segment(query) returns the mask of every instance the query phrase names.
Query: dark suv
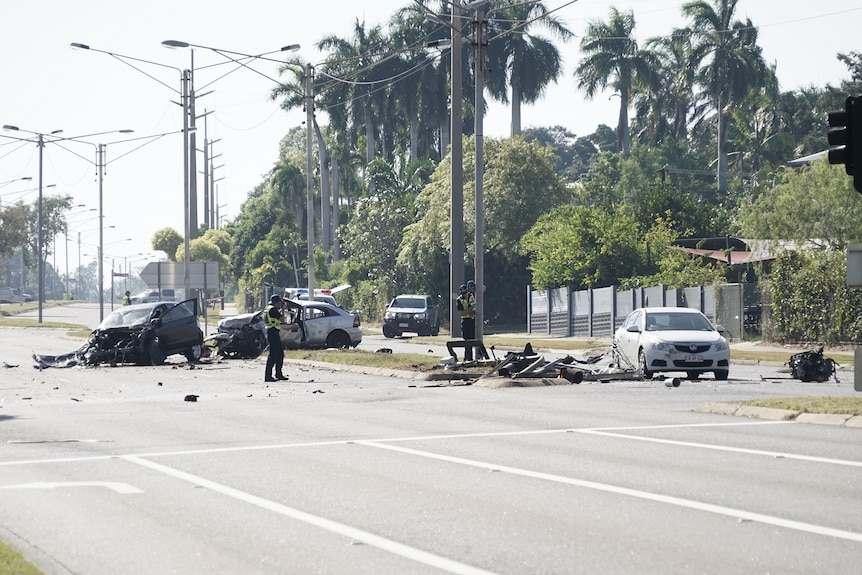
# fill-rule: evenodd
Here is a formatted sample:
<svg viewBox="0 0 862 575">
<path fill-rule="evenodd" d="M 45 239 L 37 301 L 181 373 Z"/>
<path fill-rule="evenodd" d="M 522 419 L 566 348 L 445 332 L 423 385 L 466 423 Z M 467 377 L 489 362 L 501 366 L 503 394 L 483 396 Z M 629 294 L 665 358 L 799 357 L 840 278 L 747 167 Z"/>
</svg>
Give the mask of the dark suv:
<svg viewBox="0 0 862 575">
<path fill-rule="evenodd" d="M 413 332 L 421 336 L 438 335 L 440 326 L 439 306 L 433 303 L 432 298 L 427 295 L 412 295 L 406 294 L 398 296 L 391 301 L 384 315 L 383 333 L 385 337 L 390 338 L 401 336 L 403 332 Z"/>
</svg>

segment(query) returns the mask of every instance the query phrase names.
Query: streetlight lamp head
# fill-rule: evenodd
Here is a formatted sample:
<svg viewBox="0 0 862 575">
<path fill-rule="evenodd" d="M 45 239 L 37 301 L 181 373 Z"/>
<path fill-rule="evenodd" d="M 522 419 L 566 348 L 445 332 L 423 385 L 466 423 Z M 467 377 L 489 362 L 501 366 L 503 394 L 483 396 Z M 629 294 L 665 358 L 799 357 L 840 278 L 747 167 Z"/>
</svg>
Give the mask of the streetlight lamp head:
<svg viewBox="0 0 862 575">
<path fill-rule="evenodd" d="M 186 48 L 190 46 L 187 42 L 180 41 L 176 40 L 166 40 L 161 43 L 164 47 L 173 49 L 176 48 Z"/>
<path fill-rule="evenodd" d="M 87 45 L 82 43 L 75 42 L 71 43 L 70 42 L 70 47 L 74 49 L 77 49 L 88 50 L 91 48 Z"/>
<path fill-rule="evenodd" d="M 300 45 L 298 44 L 290 44 L 292 45 L 288 45 L 281 48 L 280 51 L 284 52 L 287 51 L 291 52 L 296 51 L 300 49 Z"/>
<path fill-rule="evenodd" d="M 17 131 L 20 129 L 16 126 L 10 125 L 4 125 L 3 128 L 4 130 Z"/>
<path fill-rule="evenodd" d="M 129 133 L 134 133 L 134 130 L 130 129 L 120 129 L 122 130 L 118 130 L 118 133 L 126 134 Z"/>
</svg>

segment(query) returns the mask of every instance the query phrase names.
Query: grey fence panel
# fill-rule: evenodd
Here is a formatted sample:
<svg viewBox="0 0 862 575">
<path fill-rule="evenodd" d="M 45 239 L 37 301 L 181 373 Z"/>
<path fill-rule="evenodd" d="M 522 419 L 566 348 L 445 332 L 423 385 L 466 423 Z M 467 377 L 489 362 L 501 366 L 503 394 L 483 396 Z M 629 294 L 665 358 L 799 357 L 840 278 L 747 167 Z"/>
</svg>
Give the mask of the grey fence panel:
<svg viewBox="0 0 862 575">
<path fill-rule="evenodd" d="M 590 290 L 581 290 L 572 293 L 570 297 L 572 304 L 572 310 L 570 332 L 572 336 L 590 337 L 591 311 Z"/>
<path fill-rule="evenodd" d="M 661 307 L 665 305 L 665 296 L 666 286 L 654 286 L 652 287 L 642 288 L 643 298 L 642 307 Z"/>
<path fill-rule="evenodd" d="M 613 329 L 616 330 L 622 324 L 625 319 L 635 308 L 639 307 L 639 301 L 638 296 L 639 290 L 626 290 L 615 293 L 616 307 Z"/>
<path fill-rule="evenodd" d="M 592 290 L 592 311 L 591 330 L 590 337 L 612 337 L 614 329 L 615 293 L 616 288 L 612 286 Z"/>
<path fill-rule="evenodd" d="M 569 308 L 568 288 L 558 288 L 550 291 L 550 327 L 549 332 L 556 335 L 569 336 Z"/>
<path fill-rule="evenodd" d="M 531 333 L 549 333 L 550 326 L 549 323 L 549 310 L 548 291 L 531 290 L 531 313 L 529 319 L 528 331 Z"/>
<path fill-rule="evenodd" d="M 715 323 L 722 325 L 726 331 L 725 335 L 728 339 L 741 340 L 744 333 L 744 315 L 742 312 L 744 305 L 742 284 L 727 284 L 719 286 L 716 300 L 716 310 Z"/>
<path fill-rule="evenodd" d="M 696 309 L 703 311 L 702 287 L 691 287 L 687 288 L 682 288 L 683 296 L 685 299 L 685 307 Z"/>
</svg>

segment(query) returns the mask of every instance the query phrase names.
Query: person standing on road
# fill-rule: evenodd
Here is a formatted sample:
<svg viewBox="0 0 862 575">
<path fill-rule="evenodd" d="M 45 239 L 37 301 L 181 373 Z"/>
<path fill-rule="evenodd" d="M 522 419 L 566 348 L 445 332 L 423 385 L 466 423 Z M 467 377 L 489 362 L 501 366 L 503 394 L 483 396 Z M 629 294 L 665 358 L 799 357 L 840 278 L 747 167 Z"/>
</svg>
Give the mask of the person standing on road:
<svg viewBox="0 0 862 575">
<path fill-rule="evenodd" d="M 283 374 L 284 348 L 280 336 L 280 328 L 284 319 L 282 308 L 282 299 L 277 295 L 273 295 L 270 299 L 270 305 L 266 307 L 265 317 L 268 345 L 269 343 L 269 350 L 266 365 L 265 378 L 265 382 L 273 382 L 281 380 L 288 380 L 289 378 Z M 273 369 L 275 373 L 273 377 Z"/>
<path fill-rule="evenodd" d="M 462 284 L 459 288 L 459 296 L 457 300 L 457 308 L 461 321 L 461 332 L 464 340 L 471 340 L 475 339 L 475 297 L 469 292 L 469 288 Z M 473 346 L 465 346 L 465 361 L 473 361 Z"/>
<path fill-rule="evenodd" d="M 131 305 L 131 302 L 130 291 L 127 290 L 124 295 L 122 299 L 122 305 L 127 306 L 127 305 Z"/>
</svg>

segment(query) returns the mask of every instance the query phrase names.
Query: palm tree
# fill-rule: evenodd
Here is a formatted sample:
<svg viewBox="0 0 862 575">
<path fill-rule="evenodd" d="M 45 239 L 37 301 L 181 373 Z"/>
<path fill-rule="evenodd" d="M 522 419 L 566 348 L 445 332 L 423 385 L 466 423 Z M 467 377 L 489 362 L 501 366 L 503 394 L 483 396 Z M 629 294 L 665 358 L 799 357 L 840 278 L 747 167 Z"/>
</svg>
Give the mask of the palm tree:
<svg viewBox="0 0 862 575">
<path fill-rule="evenodd" d="M 731 106 L 745 98 L 751 89 L 762 87 L 767 70 L 757 43 L 757 30 L 748 18 L 744 23 L 733 18 L 738 0 L 712 0 L 712 5 L 704 0 L 683 4 L 682 13 L 691 20 L 692 48 L 692 59 L 700 66 L 697 78 L 717 113 L 718 178 L 718 192 L 721 197 L 727 190 L 727 180 L 728 152 L 727 148 L 729 112 Z"/>
<path fill-rule="evenodd" d="M 591 99 L 599 91 L 610 86 L 620 98 L 620 109 L 617 130 L 618 151 L 625 154 L 629 152 L 631 140 L 628 117 L 628 110 L 631 103 L 633 94 L 638 84 L 649 85 L 651 75 L 655 69 L 654 60 L 650 53 L 639 49 L 633 35 L 635 20 L 632 10 L 622 13 L 615 7 L 611 7 L 608 22 L 591 21 L 581 42 L 580 47 L 585 56 L 574 72 L 579 86 Z"/>
<path fill-rule="evenodd" d="M 647 133 L 651 142 L 660 143 L 669 138 L 678 142 L 686 142 L 688 135 L 688 126 L 693 105 L 692 94 L 694 90 L 696 67 L 690 60 L 690 35 L 687 30 L 676 30 L 669 36 L 653 38 L 648 41 L 648 49 L 652 51 L 654 60 L 658 67 L 652 77 L 653 81 L 648 90 L 644 90 L 635 95 L 635 107 L 640 128 Z"/>
<path fill-rule="evenodd" d="M 399 111 L 409 121 L 409 163 L 428 158 L 428 140 L 421 141 L 422 134 L 435 131 L 447 121 L 447 89 L 445 78 L 447 66 L 444 60 L 435 65 L 425 47 L 430 39 L 434 39 L 435 31 L 440 34 L 440 26 L 426 18 L 427 9 L 414 3 L 397 11 L 390 21 L 391 36 L 394 48 L 399 52 L 398 65 L 400 72 L 391 87 L 391 94 L 398 103 Z M 443 3 L 441 10 L 446 9 Z"/>
<path fill-rule="evenodd" d="M 548 39 L 529 32 L 541 26 L 560 40 L 567 41 L 573 34 L 562 21 L 548 14 L 548 10 L 541 2 L 531 3 L 518 2 L 511 5 L 504 5 L 494 10 L 493 26 L 499 30 L 491 32 L 489 42 L 489 59 L 492 72 L 486 85 L 492 97 L 505 104 L 511 103 L 511 136 L 521 134 L 521 102 L 531 104 L 540 99 L 549 83 L 556 82 L 562 72 L 562 58 L 558 48 Z M 511 97 L 507 93 L 507 86 L 511 91 Z"/>
<path fill-rule="evenodd" d="M 377 123 L 375 119 L 375 107 L 380 108 L 380 103 L 386 100 L 386 95 L 380 88 L 386 78 L 386 70 L 378 64 L 383 59 L 380 55 L 388 50 L 388 42 L 380 26 L 375 26 L 367 30 L 365 24 L 357 19 L 354 24 L 353 37 L 349 39 L 344 39 L 334 35 L 327 35 L 318 42 L 317 47 L 321 50 L 329 50 L 330 54 L 324 66 L 318 68 L 318 72 L 330 80 L 330 83 L 344 84 L 348 89 L 352 120 L 365 127 L 366 158 L 367 164 L 375 159 L 377 134 Z"/>
</svg>

